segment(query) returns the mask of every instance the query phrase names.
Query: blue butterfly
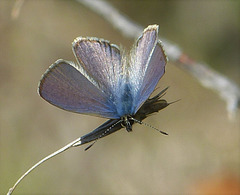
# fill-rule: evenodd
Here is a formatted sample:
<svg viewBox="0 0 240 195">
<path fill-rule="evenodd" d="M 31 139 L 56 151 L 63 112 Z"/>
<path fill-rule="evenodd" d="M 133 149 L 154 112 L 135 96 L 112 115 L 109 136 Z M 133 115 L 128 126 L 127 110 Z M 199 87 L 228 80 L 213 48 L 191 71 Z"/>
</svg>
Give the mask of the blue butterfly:
<svg viewBox="0 0 240 195">
<path fill-rule="evenodd" d="M 144 30 L 131 51 L 130 55 L 126 55 L 115 45 L 103 39 L 77 37 L 72 44 L 73 52 L 77 60 L 78 64 L 60 59 L 50 66 L 40 80 L 38 91 L 41 97 L 50 103 L 62 109 L 73 112 L 84 114 L 92 115 L 111 119 L 87 135 L 81 137 L 80 145 L 92 141 L 110 134 L 124 127 L 128 131 L 132 131 L 132 126 L 135 122 L 139 123 L 149 115 L 162 109 L 169 105 L 166 100 L 159 99 L 164 95 L 167 88 L 154 97 L 149 98 L 163 74 L 165 73 L 165 67 L 167 59 L 160 41 L 158 38 L 158 25 L 150 25 Z"/>
</svg>

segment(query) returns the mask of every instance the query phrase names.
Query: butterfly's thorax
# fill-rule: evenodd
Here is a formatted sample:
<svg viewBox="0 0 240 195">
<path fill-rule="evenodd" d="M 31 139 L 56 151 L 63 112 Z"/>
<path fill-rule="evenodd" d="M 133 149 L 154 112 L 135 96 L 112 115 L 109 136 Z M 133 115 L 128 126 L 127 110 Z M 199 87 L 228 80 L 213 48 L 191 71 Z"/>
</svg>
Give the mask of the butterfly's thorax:
<svg viewBox="0 0 240 195">
<path fill-rule="evenodd" d="M 132 114 L 134 113 L 133 106 L 133 96 L 131 86 L 128 82 L 124 84 L 123 87 L 122 93 L 120 94 L 119 95 L 117 107 L 117 111 L 119 116 L 133 115 Z"/>
</svg>

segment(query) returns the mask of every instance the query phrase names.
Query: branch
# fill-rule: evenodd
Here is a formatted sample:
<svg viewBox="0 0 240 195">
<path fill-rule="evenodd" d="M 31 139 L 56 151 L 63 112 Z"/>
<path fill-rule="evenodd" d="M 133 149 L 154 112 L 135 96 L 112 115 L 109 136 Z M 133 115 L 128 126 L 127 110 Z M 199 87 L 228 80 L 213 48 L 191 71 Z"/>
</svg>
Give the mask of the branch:
<svg viewBox="0 0 240 195">
<path fill-rule="evenodd" d="M 162 39 L 166 53 L 171 61 L 175 62 L 176 65 L 182 68 L 194 77 L 200 82 L 202 86 L 213 90 L 217 92 L 220 97 L 226 102 L 226 108 L 228 112 L 230 118 L 234 117 L 240 102 L 240 90 L 238 86 L 232 81 L 221 74 L 212 69 L 207 65 L 202 63 L 196 62 L 188 57 L 177 45 L 172 43 L 166 39 Z M 142 33 L 143 27 L 137 24 L 126 16 L 121 13 L 115 8 L 105 1 L 103 0 L 93 0 L 95 1 L 87 0 L 75 0 L 84 5 L 95 12 L 100 15 L 114 27 L 120 31 L 124 36 L 131 38 L 136 38 Z"/>
<path fill-rule="evenodd" d="M 25 172 L 17 181 L 12 188 L 10 188 L 7 194 L 7 195 L 11 195 L 18 185 L 26 176 L 40 165 L 46 161 L 63 152 L 73 147 L 75 147 L 76 144 L 78 144 L 77 146 L 81 145 L 81 138 L 77 138 L 77 139 L 73 141 L 65 146 L 54 152 L 44 158 L 38 162 Z"/>
</svg>

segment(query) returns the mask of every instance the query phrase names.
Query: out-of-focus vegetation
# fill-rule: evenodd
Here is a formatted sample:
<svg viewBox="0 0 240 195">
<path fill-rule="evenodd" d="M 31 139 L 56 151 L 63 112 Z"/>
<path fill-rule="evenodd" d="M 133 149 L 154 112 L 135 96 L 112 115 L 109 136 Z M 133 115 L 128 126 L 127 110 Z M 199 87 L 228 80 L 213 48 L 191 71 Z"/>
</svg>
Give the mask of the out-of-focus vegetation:
<svg viewBox="0 0 240 195">
<path fill-rule="evenodd" d="M 228 120 L 224 102 L 212 91 L 205 89 L 193 78 L 169 62 L 166 73 L 158 85 L 162 90 L 166 85 L 170 87 L 165 97 L 168 101 L 181 100 L 157 114 L 150 117 L 144 121 L 156 127 L 169 133 L 167 137 L 160 134 L 152 129 L 142 125 L 135 125 L 131 134 L 123 130 L 98 141 L 91 149 L 86 152 L 81 147 L 72 149 L 49 161 L 30 174 L 17 188 L 16 194 L 64 194 L 107 193 L 111 194 L 122 193 L 154 193 L 171 194 L 201 191 L 199 189 L 217 188 L 218 184 L 232 186 L 226 192 L 239 190 L 240 164 L 240 118 L 238 112 L 235 121 Z M 39 79 L 46 69 L 56 60 L 60 58 L 75 61 L 71 48 L 71 43 L 77 36 L 93 36 L 109 40 L 113 43 L 129 48 L 135 40 L 127 40 L 100 17 L 75 1 L 25 1 L 17 18 L 13 19 L 11 14 L 15 1 L 1 0 L 0 5 L 0 194 L 5 193 L 24 172 L 37 161 L 76 138 L 92 130 L 105 121 L 105 119 L 71 113 L 59 109 L 47 103 L 38 96 L 36 91 Z M 239 1 L 137 1 L 109 1 L 132 19 L 144 26 L 156 23 L 160 25 L 160 35 L 180 45 L 188 55 L 199 61 L 205 61 L 240 85 L 240 64 L 239 60 L 240 44 Z"/>
</svg>

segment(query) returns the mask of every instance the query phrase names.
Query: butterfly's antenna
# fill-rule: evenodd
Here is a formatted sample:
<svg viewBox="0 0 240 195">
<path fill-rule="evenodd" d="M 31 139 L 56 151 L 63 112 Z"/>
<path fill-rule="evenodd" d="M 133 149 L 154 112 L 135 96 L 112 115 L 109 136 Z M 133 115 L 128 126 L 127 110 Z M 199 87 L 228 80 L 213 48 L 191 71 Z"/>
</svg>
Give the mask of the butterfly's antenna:
<svg viewBox="0 0 240 195">
<path fill-rule="evenodd" d="M 169 134 L 165 132 L 160 130 L 155 127 L 154 127 L 151 125 L 147 123 L 143 122 L 131 117 L 131 119 L 140 124 L 144 124 L 144 125 L 154 129 L 165 135 L 167 135 Z"/>
<path fill-rule="evenodd" d="M 44 158 L 38 162 L 25 172 L 17 181 L 12 188 L 10 188 L 7 194 L 7 195 L 11 195 L 12 193 L 20 182 L 32 171 L 40 165 L 51 158 L 69 149 L 75 145 L 73 144 L 75 144 L 81 140 L 81 138 L 79 138 L 75 140 L 63 147 L 49 155 Z"/>
<path fill-rule="evenodd" d="M 85 150 L 85 151 L 92 147 L 97 141 L 99 139 L 105 135 L 107 133 L 115 126 L 121 122 L 123 121 L 121 120 L 118 121 L 111 126 L 103 132 L 100 136 L 96 138 L 96 140 L 83 150 Z"/>
</svg>

